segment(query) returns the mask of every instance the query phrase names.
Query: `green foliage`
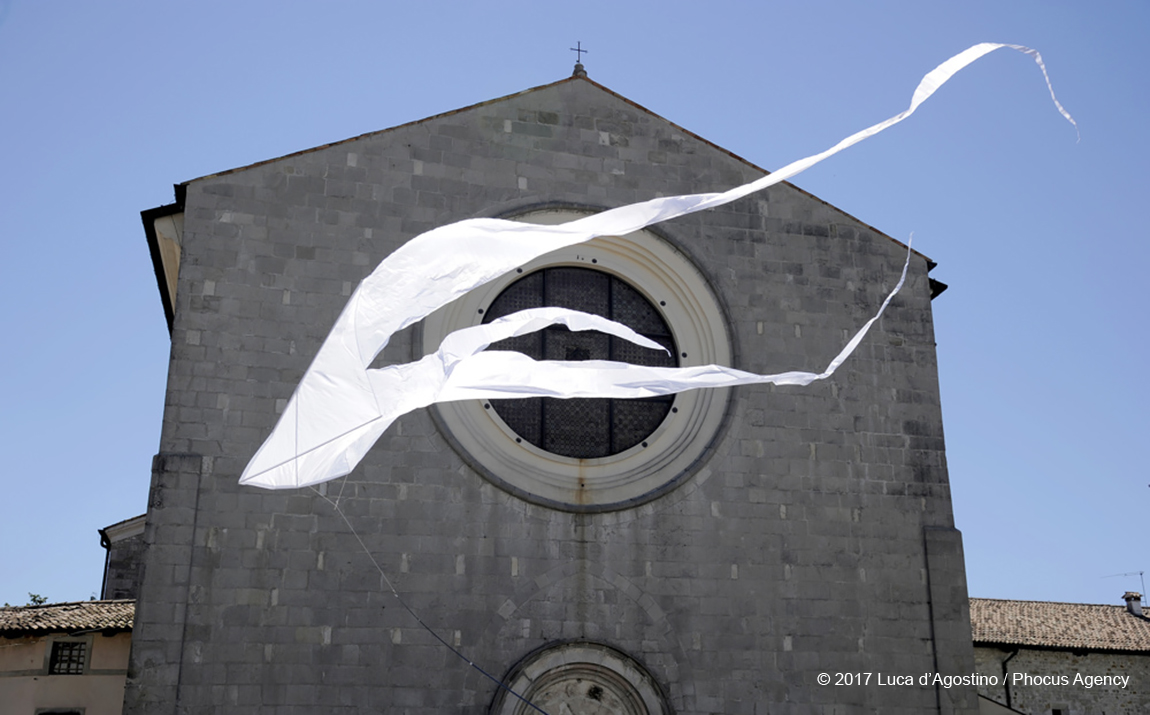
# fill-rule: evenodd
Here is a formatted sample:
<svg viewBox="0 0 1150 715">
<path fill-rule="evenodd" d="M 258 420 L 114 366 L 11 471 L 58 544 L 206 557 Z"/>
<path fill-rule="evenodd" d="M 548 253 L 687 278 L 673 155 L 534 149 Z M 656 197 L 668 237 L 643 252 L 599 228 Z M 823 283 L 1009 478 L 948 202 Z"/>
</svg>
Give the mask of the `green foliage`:
<svg viewBox="0 0 1150 715">
<path fill-rule="evenodd" d="M 37 606 L 42 605 L 48 601 L 47 597 L 37 594 L 29 593 L 29 601 L 25 606 Z M 3 607 L 11 607 L 11 603 L 5 602 Z"/>
</svg>

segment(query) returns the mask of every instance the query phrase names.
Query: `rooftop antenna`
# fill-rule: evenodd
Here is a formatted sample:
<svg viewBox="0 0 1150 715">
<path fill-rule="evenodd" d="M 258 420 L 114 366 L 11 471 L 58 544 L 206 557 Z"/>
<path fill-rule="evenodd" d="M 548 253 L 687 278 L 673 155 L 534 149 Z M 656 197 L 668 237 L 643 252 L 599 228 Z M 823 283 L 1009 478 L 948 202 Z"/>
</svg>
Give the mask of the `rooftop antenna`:
<svg viewBox="0 0 1150 715">
<path fill-rule="evenodd" d="M 1103 578 L 1126 577 L 1136 575 L 1140 575 L 1142 590 L 1141 592 L 1143 596 L 1147 596 L 1145 585 L 1144 575 L 1145 571 L 1139 571 L 1137 572 L 1127 572 L 1101 577 Z"/>
</svg>

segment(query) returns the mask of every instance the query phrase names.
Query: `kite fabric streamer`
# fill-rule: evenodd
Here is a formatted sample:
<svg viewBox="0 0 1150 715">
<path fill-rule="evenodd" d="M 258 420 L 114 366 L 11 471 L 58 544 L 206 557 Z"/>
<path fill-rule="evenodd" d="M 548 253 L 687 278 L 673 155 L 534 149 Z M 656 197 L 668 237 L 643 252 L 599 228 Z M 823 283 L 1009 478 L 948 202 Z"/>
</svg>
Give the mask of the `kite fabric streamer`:
<svg viewBox="0 0 1150 715">
<path fill-rule="evenodd" d="M 369 366 L 393 334 L 468 292 L 549 252 L 606 235 L 623 235 L 669 219 L 720 206 L 786 180 L 829 157 L 904 120 L 958 71 L 997 48 L 1012 48 L 1033 57 L 1041 69 L 1058 111 L 1078 129 L 1072 118 L 1058 102 L 1038 51 L 1018 45 L 980 43 L 947 60 L 922 79 L 905 111 L 846 138 L 824 152 L 798 160 L 762 178 L 724 192 L 662 197 L 613 209 L 558 225 L 544 226 L 497 219 L 469 219 L 434 229 L 415 237 L 387 257 L 356 289 L 293 395 L 274 430 L 244 470 L 239 483 L 273 489 L 298 488 L 338 478 L 350 472 L 395 419 L 415 409 L 439 402 L 478 398 L 559 397 L 637 397 L 671 394 L 693 389 L 756 383 L 803 385 L 828 377 L 847 359 L 904 283 L 910 252 L 898 284 L 875 314 L 822 373 L 791 372 L 774 375 L 757 375 L 715 365 L 677 368 L 653 368 L 606 361 L 536 361 L 511 351 L 481 352 L 491 342 L 561 323 L 574 330 L 599 330 L 648 347 L 647 341 L 625 327 L 602 318 L 563 309 L 533 309 L 448 335 L 437 352 L 415 362 L 369 370 Z"/>
</svg>

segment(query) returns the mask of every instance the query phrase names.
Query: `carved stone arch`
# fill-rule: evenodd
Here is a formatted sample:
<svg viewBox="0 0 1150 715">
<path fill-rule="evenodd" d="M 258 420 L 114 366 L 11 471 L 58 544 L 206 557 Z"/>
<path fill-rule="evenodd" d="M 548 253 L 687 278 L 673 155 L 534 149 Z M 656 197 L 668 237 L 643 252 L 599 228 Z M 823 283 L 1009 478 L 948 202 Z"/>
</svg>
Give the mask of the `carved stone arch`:
<svg viewBox="0 0 1150 715">
<path fill-rule="evenodd" d="M 674 633 L 665 613 L 652 596 L 628 578 L 601 564 L 577 559 L 555 567 L 533 579 L 527 579 L 488 619 L 478 638 L 487 643 L 522 643 L 530 654 L 555 644 L 573 642 L 596 643 L 625 652 L 638 663 L 646 662 L 644 668 L 663 695 L 669 712 L 682 709 L 684 696 L 681 665 L 691 662 Z M 633 624 L 629 632 L 553 633 L 537 628 L 537 620 L 547 608 L 565 607 L 573 601 L 596 591 L 615 595 L 603 601 L 613 601 L 616 616 L 633 607 L 632 613 L 641 614 L 647 630 L 641 631 Z M 505 679 L 512 676 L 517 663 L 523 663 L 526 653 L 510 654 L 502 669 Z M 484 690 L 484 685 L 476 671 L 470 670 L 466 689 L 473 692 Z M 524 635 L 524 620 L 530 621 L 528 636 Z M 626 619 L 610 618 L 611 623 L 621 623 Z"/>
<path fill-rule="evenodd" d="M 539 709 L 557 715 L 589 715 L 607 712 L 623 715 L 669 715 L 671 711 L 659 686 L 643 666 L 625 653 L 601 643 L 586 641 L 570 641 L 546 646 L 530 653 L 514 666 L 505 680 L 509 688 L 497 690 L 488 712 L 492 715 L 527 715 Z"/>
</svg>

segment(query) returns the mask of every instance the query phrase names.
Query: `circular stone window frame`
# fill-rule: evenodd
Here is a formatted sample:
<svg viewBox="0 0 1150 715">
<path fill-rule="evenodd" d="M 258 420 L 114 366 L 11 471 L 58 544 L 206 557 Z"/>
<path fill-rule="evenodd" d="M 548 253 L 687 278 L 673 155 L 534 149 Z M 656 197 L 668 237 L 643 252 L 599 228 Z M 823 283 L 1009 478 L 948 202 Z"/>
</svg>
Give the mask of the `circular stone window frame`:
<svg viewBox="0 0 1150 715">
<path fill-rule="evenodd" d="M 505 680 L 509 689 L 529 702 L 539 698 L 550 689 L 572 681 L 584 681 L 609 691 L 624 703 L 626 710 L 625 715 L 666 715 L 670 710 L 658 684 L 645 668 L 629 656 L 609 646 L 591 642 L 571 642 L 544 648 L 525 657 Z M 522 700 L 499 687 L 488 711 L 492 715 L 528 715 L 536 711 Z"/>
<path fill-rule="evenodd" d="M 721 429 L 730 397 L 729 388 L 693 390 L 676 395 L 668 416 L 642 443 L 612 456 L 580 459 L 549 453 L 517 436 L 485 401 L 473 400 L 436 404 L 431 411 L 457 450 L 486 480 L 529 502 L 571 512 L 600 512 L 629 508 L 658 497 L 685 481 Z M 424 321 L 421 340 L 422 355 L 434 352 L 451 331 L 480 324 L 488 307 L 508 286 L 531 272 L 555 266 L 576 266 L 603 271 L 626 281 L 659 309 L 672 331 L 681 367 L 711 364 L 730 365 L 732 351 L 725 315 L 706 279 L 686 256 L 650 231 L 643 230 L 621 236 L 606 236 L 549 253 L 474 290 L 432 314 Z M 563 223 L 587 215 L 566 208 L 521 213 L 514 220 L 549 225 Z"/>
</svg>

